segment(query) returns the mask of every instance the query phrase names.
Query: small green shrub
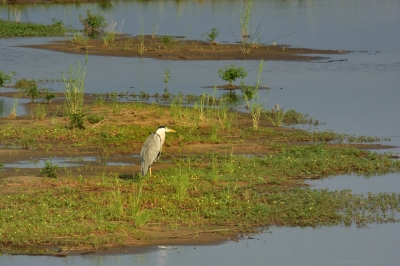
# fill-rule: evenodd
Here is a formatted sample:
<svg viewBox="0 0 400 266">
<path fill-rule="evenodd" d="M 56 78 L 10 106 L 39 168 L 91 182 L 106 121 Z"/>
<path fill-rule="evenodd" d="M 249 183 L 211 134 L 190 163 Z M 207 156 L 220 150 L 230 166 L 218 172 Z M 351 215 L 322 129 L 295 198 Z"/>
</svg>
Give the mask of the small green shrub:
<svg viewBox="0 0 400 266">
<path fill-rule="evenodd" d="M 33 80 L 28 80 L 24 78 L 23 79 L 17 80 L 15 84 L 15 87 L 18 89 L 24 90 L 25 89 L 36 85 L 37 87 L 36 81 L 32 79 Z"/>
<path fill-rule="evenodd" d="M 253 99 L 258 93 L 258 87 L 256 86 L 249 86 L 244 84 L 246 83 L 242 82 L 241 83 L 241 90 L 245 99 L 249 101 Z"/>
<path fill-rule="evenodd" d="M 31 80 L 27 80 L 24 78 L 25 79 L 18 80 L 15 85 L 17 89 L 19 89 L 22 91 L 30 98 L 31 102 L 34 102 L 37 97 L 38 99 L 41 95 L 41 93 L 39 89 L 38 88 L 37 82 L 33 79 Z"/>
<path fill-rule="evenodd" d="M 71 113 L 69 114 L 70 122 L 69 128 L 72 129 L 74 128 L 85 129 L 84 122 L 85 115 L 83 113 L 77 112 L 79 113 Z"/>
<path fill-rule="evenodd" d="M 230 66 L 226 66 L 222 69 L 218 69 L 219 77 L 225 81 L 229 82 L 230 85 L 232 85 L 232 82 L 239 78 L 243 78 L 247 76 L 247 72 L 241 67 L 237 67 L 234 65 L 228 65 Z"/>
<path fill-rule="evenodd" d="M 56 94 L 52 92 L 51 92 L 46 88 L 45 88 L 42 90 L 44 94 L 43 98 L 48 101 L 49 104 L 51 104 L 51 102 L 55 97 L 56 99 Z"/>
<path fill-rule="evenodd" d="M 40 170 L 39 176 L 43 177 L 56 178 L 57 176 L 57 171 L 58 167 L 57 165 L 53 165 L 51 162 L 47 161 L 45 162 L 45 166 L 44 168 Z"/>
<path fill-rule="evenodd" d="M 173 38 L 170 36 L 163 36 L 162 39 L 163 44 L 166 46 L 170 45 L 173 41 Z"/>
<path fill-rule="evenodd" d="M 2 71 L 0 69 L 0 86 L 3 86 L 7 84 L 11 83 L 11 77 L 15 75 L 15 72 L 12 72 L 8 74 L 6 74 Z"/>
<path fill-rule="evenodd" d="M 52 20 L 52 25 L 53 27 L 57 27 L 62 29 L 64 28 L 64 24 L 63 21 L 59 20 L 56 20 L 54 17 Z"/>
<path fill-rule="evenodd" d="M 84 30 L 90 34 L 92 34 L 101 30 L 101 28 L 103 28 L 107 26 L 106 19 L 100 14 L 91 14 L 91 10 L 87 10 L 87 16 L 88 17 L 84 18 L 80 15 L 79 16 L 79 20 L 82 24 L 84 26 Z"/>
<path fill-rule="evenodd" d="M 208 41 L 209 43 L 214 44 L 216 38 L 219 34 L 218 30 L 216 28 L 212 28 L 212 29 L 211 33 L 206 32 L 205 34 L 202 34 L 202 37 Z"/>
</svg>

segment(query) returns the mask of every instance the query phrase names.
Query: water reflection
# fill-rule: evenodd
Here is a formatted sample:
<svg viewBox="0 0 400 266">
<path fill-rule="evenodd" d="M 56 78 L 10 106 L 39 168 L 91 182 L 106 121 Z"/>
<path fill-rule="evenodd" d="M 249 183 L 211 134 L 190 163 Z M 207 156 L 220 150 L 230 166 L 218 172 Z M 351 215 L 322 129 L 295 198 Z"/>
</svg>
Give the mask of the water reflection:
<svg viewBox="0 0 400 266">
<path fill-rule="evenodd" d="M 120 161 L 124 159 L 129 159 L 133 158 L 138 159 L 139 155 L 135 154 L 131 156 L 113 156 L 105 158 L 100 158 L 100 156 L 88 156 L 66 157 L 60 157 L 38 158 L 34 158 L 30 160 L 22 160 L 15 163 L 4 163 L 4 168 L 42 168 L 46 166 L 46 162 L 49 162 L 55 165 L 62 167 L 73 167 L 81 165 L 98 165 L 119 166 L 123 166 L 132 165 L 131 161 L 126 162 Z"/>
<path fill-rule="evenodd" d="M 272 265 L 378 265 L 397 265 L 400 258 L 397 245 L 400 234 L 397 224 L 380 224 L 378 225 L 370 225 L 369 228 L 341 227 L 306 228 L 271 228 L 264 234 L 251 237 L 246 237 L 238 242 L 230 241 L 218 246 L 182 246 L 163 248 L 145 253 L 107 256 L 97 256 L 91 255 L 61 258 L 50 257 L 8 256 L 0 256 L 0 261 L 6 265 L 28 265 L 55 266 L 77 265 L 85 266 L 122 265 L 184 265 L 203 266 L 205 262 L 215 265 L 245 265 L 249 263 L 256 265 L 263 265 L 267 262 Z"/>
<path fill-rule="evenodd" d="M 369 177 L 353 175 L 341 175 L 329 178 L 327 178 L 306 182 L 316 189 L 323 189 L 327 188 L 330 190 L 337 190 L 339 191 L 348 189 L 352 190 L 352 193 L 359 194 L 363 193 L 365 194 L 369 192 L 374 193 L 382 193 L 386 192 L 391 193 L 399 193 L 400 181 L 400 174 L 397 173 L 393 174 L 388 174 L 380 176 L 371 176 Z"/>
</svg>

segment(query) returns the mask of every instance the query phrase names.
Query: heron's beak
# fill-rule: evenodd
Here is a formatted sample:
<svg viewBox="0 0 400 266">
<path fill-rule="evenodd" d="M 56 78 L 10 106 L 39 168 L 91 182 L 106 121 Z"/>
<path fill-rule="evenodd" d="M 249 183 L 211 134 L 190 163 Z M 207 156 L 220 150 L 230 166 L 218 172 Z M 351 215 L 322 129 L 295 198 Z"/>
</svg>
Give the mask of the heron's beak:
<svg viewBox="0 0 400 266">
<path fill-rule="evenodd" d="M 165 132 L 177 132 L 174 130 L 169 128 L 165 128 Z"/>
</svg>

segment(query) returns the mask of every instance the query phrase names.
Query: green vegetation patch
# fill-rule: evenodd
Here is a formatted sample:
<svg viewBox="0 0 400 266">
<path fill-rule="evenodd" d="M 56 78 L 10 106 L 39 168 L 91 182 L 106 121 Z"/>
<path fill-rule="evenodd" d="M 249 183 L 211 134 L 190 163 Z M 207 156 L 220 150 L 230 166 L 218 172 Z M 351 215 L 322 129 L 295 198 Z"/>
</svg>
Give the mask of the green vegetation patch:
<svg viewBox="0 0 400 266">
<path fill-rule="evenodd" d="M 31 37 L 38 36 L 36 37 L 59 36 L 63 36 L 66 30 L 66 29 L 61 21 L 57 21 L 53 19 L 53 25 L 45 25 L 33 23 L 25 22 L 16 22 L 0 20 L 0 38 L 19 37 Z"/>
<path fill-rule="evenodd" d="M 375 153 L 363 152 L 353 149 L 333 149 L 320 145 L 299 147 L 285 147 L 271 156 L 256 157 L 210 154 L 191 156 L 181 155 L 175 158 L 173 167 L 158 172 L 151 178 L 140 178 L 135 175 L 104 174 L 92 179 L 82 177 L 56 178 L 44 178 L 18 194 L 3 195 L 0 204 L 0 247 L 6 248 L 30 245 L 56 245 L 64 247 L 98 247 L 104 245 L 128 243 L 138 239 L 151 241 L 151 236 L 144 235 L 140 230 L 150 223 L 154 226 L 166 227 L 189 226 L 221 226 L 238 228 L 244 230 L 254 226 L 272 225 L 299 226 L 364 225 L 374 222 L 397 222 L 396 214 L 400 209 L 400 194 L 388 193 L 357 195 L 348 190 L 342 191 L 333 191 L 304 188 L 302 183 L 296 178 L 310 176 L 316 173 L 323 175 L 344 173 L 377 174 L 400 171 L 400 162 Z"/>
</svg>

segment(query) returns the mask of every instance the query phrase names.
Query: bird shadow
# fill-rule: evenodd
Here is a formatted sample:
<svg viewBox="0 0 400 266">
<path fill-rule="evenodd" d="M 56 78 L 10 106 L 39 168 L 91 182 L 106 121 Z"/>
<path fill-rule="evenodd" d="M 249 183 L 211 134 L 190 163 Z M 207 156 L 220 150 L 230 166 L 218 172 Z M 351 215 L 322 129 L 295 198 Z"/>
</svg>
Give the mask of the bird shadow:
<svg viewBox="0 0 400 266">
<path fill-rule="evenodd" d="M 138 175 L 130 174 L 121 174 L 117 177 L 120 179 L 125 180 L 123 181 L 128 181 L 139 182 L 142 177 L 140 176 L 142 175 L 136 174 Z"/>
</svg>

